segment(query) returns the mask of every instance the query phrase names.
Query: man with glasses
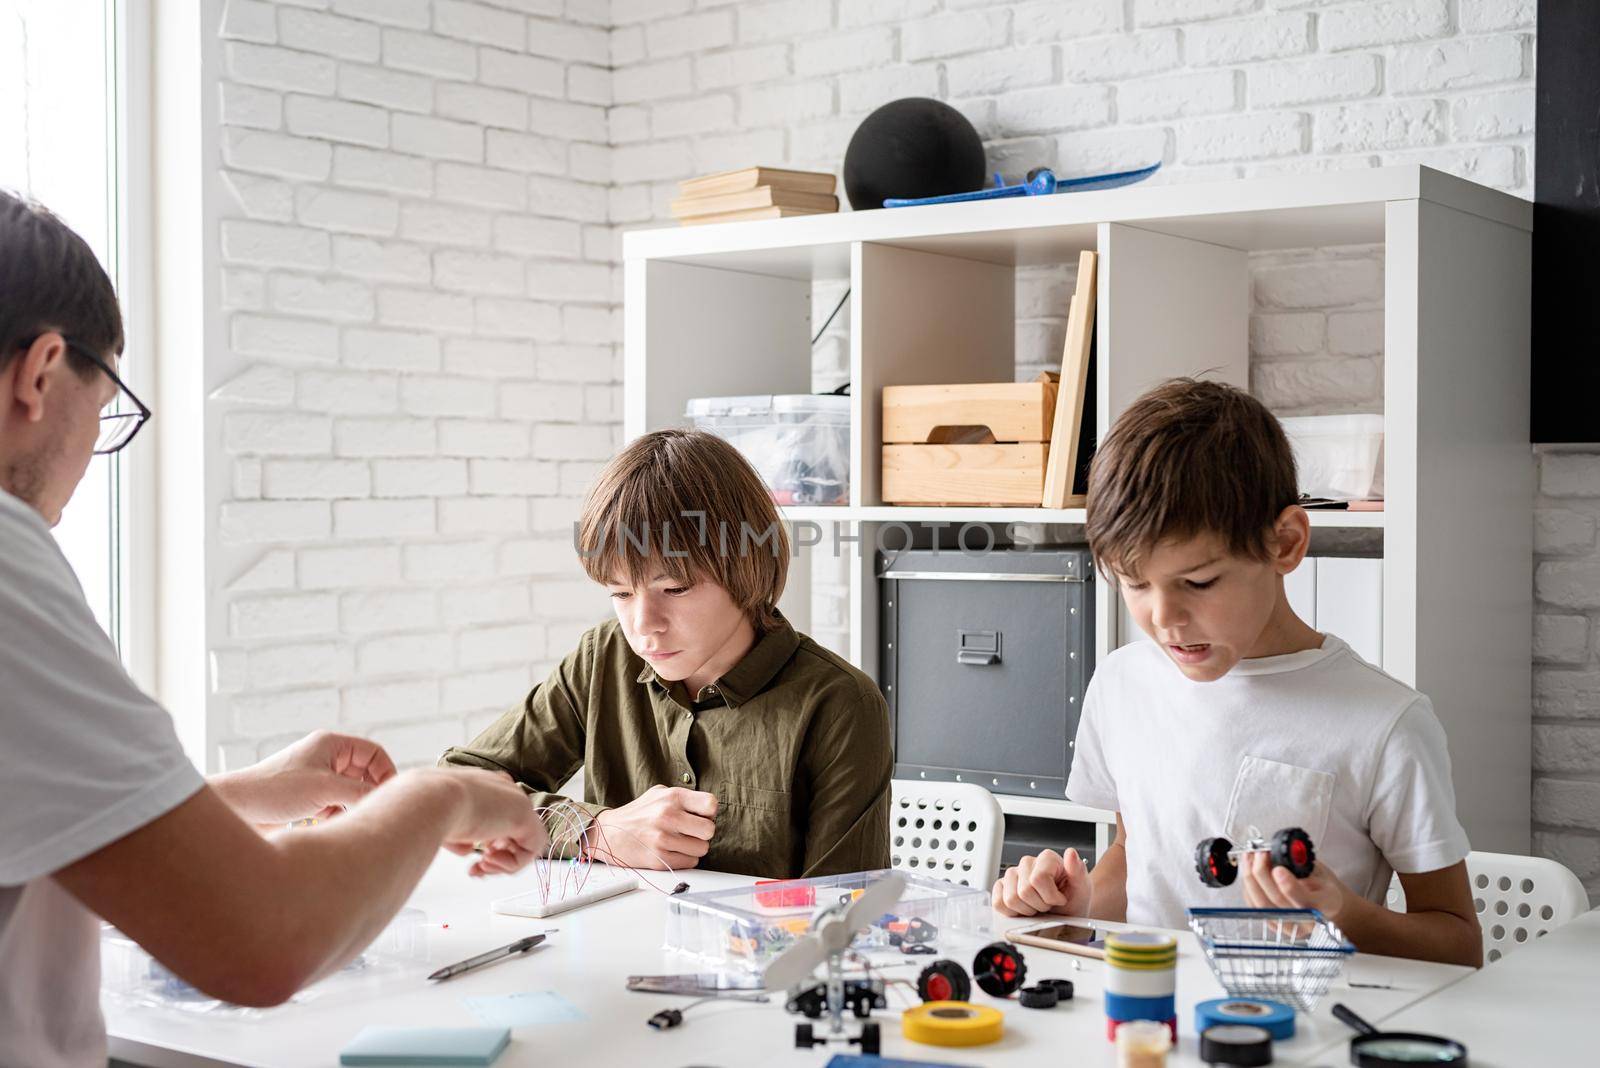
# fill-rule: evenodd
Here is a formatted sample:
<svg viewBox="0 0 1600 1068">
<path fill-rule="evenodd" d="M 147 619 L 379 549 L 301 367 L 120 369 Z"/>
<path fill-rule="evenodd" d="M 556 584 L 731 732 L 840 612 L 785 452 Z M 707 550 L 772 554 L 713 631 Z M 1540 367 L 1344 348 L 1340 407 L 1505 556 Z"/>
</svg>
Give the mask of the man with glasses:
<svg viewBox="0 0 1600 1068">
<path fill-rule="evenodd" d="M 492 772 L 432 769 L 398 772 L 380 747 L 361 739 L 320 732 L 257 765 L 206 780 L 186 761 L 167 713 L 133 684 L 92 615 L 76 578 L 49 533 L 95 455 L 127 446 L 152 414 L 117 376 L 124 335 L 112 285 L 83 240 L 43 209 L 0 191 L 0 968 L 0 1066 L 104 1068 L 107 1047 L 98 996 L 98 918 L 109 920 L 183 980 L 216 997 L 251 1006 L 280 1003 L 301 986 L 341 966 L 371 941 L 401 906 L 442 845 L 464 854 L 482 842 L 487 854 L 472 871 L 519 849 L 542 850 L 546 831 L 519 789 Z M 351 811 L 313 827 L 269 835 L 267 827 L 347 808 Z"/>
</svg>

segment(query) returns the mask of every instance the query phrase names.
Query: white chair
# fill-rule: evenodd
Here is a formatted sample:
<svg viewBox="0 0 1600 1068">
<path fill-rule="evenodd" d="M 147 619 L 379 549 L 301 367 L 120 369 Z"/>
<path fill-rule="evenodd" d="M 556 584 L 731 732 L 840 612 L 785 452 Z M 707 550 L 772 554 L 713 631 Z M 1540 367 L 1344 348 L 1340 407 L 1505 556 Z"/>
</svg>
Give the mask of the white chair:
<svg viewBox="0 0 1600 1068">
<path fill-rule="evenodd" d="M 1524 944 L 1588 910 L 1589 901 L 1582 883 L 1568 868 L 1551 859 L 1474 851 L 1465 860 L 1483 936 L 1485 963 L 1495 962 L 1518 945 Z M 1397 875 L 1391 882 L 1385 903 L 1391 910 L 1405 912 L 1405 897 Z"/>
<path fill-rule="evenodd" d="M 891 784 L 891 862 L 894 869 L 987 890 L 996 878 L 1004 833 L 1004 816 L 996 799 L 988 790 L 976 784 L 894 779 Z"/>
</svg>

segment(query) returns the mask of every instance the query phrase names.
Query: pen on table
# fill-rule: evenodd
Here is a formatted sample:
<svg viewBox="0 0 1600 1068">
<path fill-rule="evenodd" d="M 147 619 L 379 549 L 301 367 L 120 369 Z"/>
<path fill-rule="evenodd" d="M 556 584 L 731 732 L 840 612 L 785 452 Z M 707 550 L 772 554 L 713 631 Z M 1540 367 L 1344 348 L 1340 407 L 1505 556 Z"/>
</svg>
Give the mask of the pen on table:
<svg viewBox="0 0 1600 1068">
<path fill-rule="evenodd" d="M 444 967 L 426 977 L 430 980 L 442 980 L 506 957 L 527 952 L 544 941 L 547 935 L 541 933 L 523 938 L 509 944 Z"/>
</svg>

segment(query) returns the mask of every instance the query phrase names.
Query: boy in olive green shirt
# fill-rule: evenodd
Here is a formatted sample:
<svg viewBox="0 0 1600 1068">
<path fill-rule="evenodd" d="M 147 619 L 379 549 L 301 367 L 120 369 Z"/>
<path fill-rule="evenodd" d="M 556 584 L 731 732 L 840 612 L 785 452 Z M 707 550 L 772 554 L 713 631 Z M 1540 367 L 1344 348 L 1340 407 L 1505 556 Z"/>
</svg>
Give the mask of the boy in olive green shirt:
<svg viewBox="0 0 1600 1068">
<path fill-rule="evenodd" d="M 775 607 L 788 571 L 788 540 L 766 488 L 737 450 L 712 434 L 669 429 L 638 438 L 605 468 L 585 504 L 577 535 L 586 572 L 610 590 L 617 617 L 588 631 L 547 680 L 466 747 L 447 750 L 443 761 L 503 771 L 524 786 L 538 806 L 558 804 L 557 789 L 581 767 L 585 773 L 584 815 L 590 856 L 639 868 L 706 868 L 771 878 L 811 876 L 887 867 L 891 753 L 887 704 L 871 679 L 787 624 Z M 572 845 L 575 820 L 551 820 L 552 835 Z"/>
</svg>

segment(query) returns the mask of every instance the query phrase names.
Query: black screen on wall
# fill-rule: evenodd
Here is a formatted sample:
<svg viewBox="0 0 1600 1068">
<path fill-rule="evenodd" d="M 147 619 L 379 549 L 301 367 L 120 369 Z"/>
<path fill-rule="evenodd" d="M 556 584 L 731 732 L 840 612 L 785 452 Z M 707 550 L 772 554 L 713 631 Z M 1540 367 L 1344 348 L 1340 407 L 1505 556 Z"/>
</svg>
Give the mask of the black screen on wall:
<svg viewBox="0 0 1600 1068">
<path fill-rule="evenodd" d="M 1537 12 L 1535 190 L 1532 295 L 1532 435 L 1535 442 L 1600 442 L 1600 4 L 1592 0 L 1540 0 Z"/>
</svg>

